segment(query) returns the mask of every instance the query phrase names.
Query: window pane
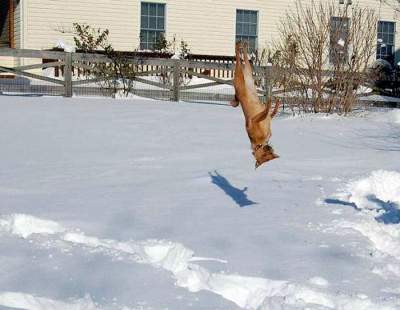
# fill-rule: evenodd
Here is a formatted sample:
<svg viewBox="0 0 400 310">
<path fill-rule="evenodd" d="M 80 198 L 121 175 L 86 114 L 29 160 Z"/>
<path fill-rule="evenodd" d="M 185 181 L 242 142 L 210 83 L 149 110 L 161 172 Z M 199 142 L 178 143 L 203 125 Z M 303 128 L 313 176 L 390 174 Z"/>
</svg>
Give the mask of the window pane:
<svg viewBox="0 0 400 310">
<path fill-rule="evenodd" d="M 387 26 L 389 26 L 387 22 L 384 22 L 383 29 L 384 32 L 388 32 L 389 31 L 389 27 Z"/>
<path fill-rule="evenodd" d="M 157 4 L 153 3 L 149 3 L 149 15 L 154 16 L 156 16 L 157 10 Z"/>
<path fill-rule="evenodd" d="M 249 27 L 249 34 L 253 36 L 256 36 L 257 32 L 257 25 L 255 24 L 251 24 Z"/>
<path fill-rule="evenodd" d="M 160 31 L 159 31 L 157 32 L 156 33 L 156 40 L 159 41 L 164 37 L 164 32 Z"/>
<path fill-rule="evenodd" d="M 149 31 L 148 36 L 148 41 L 151 42 L 156 42 L 156 32 L 153 31 Z"/>
<path fill-rule="evenodd" d="M 378 23 L 378 32 L 382 32 L 383 28 L 382 26 L 382 22 L 380 20 Z"/>
<path fill-rule="evenodd" d="M 244 14 L 244 21 L 247 23 L 249 23 L 251 19 L 251 12 L 249 11 L 245 11 Z"/>
<path fill-rule="evenodd" d="M 247 24 L 243 24 L 243 35 L 249 35 L 249 25 Z"/>
<path fill-rule="evenodd" d="M 343 63 L 347 61 L 348 57 L 348 47 L 349 25 L 349 19 L 347 18 L 335 17 L 331 17 L 330 28 L 330 46 L 329 53 L 330 63 L 334 65 L 338 65 Z"/>
<path fill-rule="evenodd" d="M 388 33 L 384 33 L 383 36 L 383 41 L 386 43 L 388 43 L 389 37 Z"/>
<path fill-rule="evenodd" d="M 395 29 L 394 30 L 395 26 L 394 28 L 395 24 L 396 23 L 390 23 L 389 26 L 389 32 L 390 32 L 394 33 Z"/>
<path fill-rule="evenodd" d="M 146 45 L 147 40 L 148 42 L 147 37 L 147 31 L 143 31 L 143 29 L 140 34 L 140 41 L 141 49 L 145 49 L 147 48 Z"/>
<path fill-rule="evenodd" d="M 237 10 L 237 22 L 242 22 L 243 20 L 243 11 L 241 10 Z"/>
<path fill-rule="evenodd" d="M 148 15 L 149 11 L 149 8 L 148 3 L 141 3 L 141 14 L 144 15 Z"/>
<path fill-rule="evenodd" d="M 161 17 L 157 18 L 157 29 L 160 30 L 164 30 L 164 18 L 159 18 Z"/>
<path fill-rule="evenodd" d="M 150 17 L 149 20 L 149 29 L 156 29 L 157 25 L 157 22 L 156 17 Z"/>
<path fill-rule="evenodd" d="M 158 4 L 157 11 L 157 16 L 162 17 L 166 16 L 165 15 L 165 5 L 163 4 Z"/>
<path fill-rule="evenodd" d="M 141 32 L 141 40 L 145 42 L 149 40 L 148 39 L 147 36 L 148 32 L 143 30 Z"/>
<path fill-rule="evenodd" d="M 387 54 L 387 48 L 385 45 L 383 48 L 382 46 L 381 52 L 383 56 L 386 56 Z"/>
<path fill-rule="evenodd" d="M 254 24 L 257 24 L 257 11 L 256 13 L 255 11 L 251 13 L 251 18 L 250 22 Z"/>
<path fill-rule="evenodd" d="M 142 30 L 144 28 L 148 28 L 149 24 L 149 21 L 148 16 L 141 16 L 141 26 Z"/>
<path fill-rule="evenodd" d="M 243 24 L 239 23 L 238 22 L 236 29 L 237 36 L 238 35 L 242 35 L 243 33 Z"/>
</svg>

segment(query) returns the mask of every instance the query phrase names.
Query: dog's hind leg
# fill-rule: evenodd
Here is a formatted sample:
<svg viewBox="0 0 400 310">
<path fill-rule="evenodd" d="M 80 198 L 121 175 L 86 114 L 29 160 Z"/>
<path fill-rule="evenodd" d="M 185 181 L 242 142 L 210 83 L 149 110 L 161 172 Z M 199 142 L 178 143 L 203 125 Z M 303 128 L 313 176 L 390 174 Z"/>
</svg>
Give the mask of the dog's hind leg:
<svg viewBox="0 0 400 310">
<path fill-rule="evenodd" d="M 275 103 L 274 109 L 272 113 L 271 114 L 271 118 L 273 118 L 278 112 L 279 108 L 281 104 L 281 100 L 277 99 Z"/>
<path fill-rule="evenodd" d="M 234 79 L 233 83 L 235 88 L 235 95 L 234 99 L 229 104 L 233 107 L 237 107 L 239 104 L 238 93 L 238 89 L 244 80 L 243 70 L 243 66 L 241 62 L 240 53 L 241 43 L 237 41 L 235 49 L 236 62 L 235 66 Z"/>
<path fill-rule="evenodd" d="M 250 70 L 251 68 L 251 66 L 249 61 L 248 52 L 248 44 L 246 41 L 243 45 L 243 58 L 245 66 L 247 66 Z"/>
<path fill-rule="evenodd" d="M 251 121 L 254 122 L 259 122 L 264 120 L 268 115 L 271 108 L 271 101 L 270 99 L 266 105 L 265 109 L 254 116 L 252 117 Z"/>
</svg>

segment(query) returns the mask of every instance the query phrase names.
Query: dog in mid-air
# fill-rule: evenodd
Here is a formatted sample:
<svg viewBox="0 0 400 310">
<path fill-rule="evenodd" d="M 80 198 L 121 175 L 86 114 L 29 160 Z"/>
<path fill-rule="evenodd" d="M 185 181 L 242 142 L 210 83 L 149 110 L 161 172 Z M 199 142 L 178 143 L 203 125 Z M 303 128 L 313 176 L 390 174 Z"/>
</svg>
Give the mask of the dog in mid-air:
<svg viewBox="0 0 400 310">
<path fill-rule="evenodd" d="M 245 117 L 246 125 L 246 129 L 251 143 L 252 153 L 256 160 L 255 168 L 269 161 L 280 157 L 274 151 L 272 147 L 269 143 L 271 136 L 271 124 L 272 118 L 277 114 L 281 101 L 277 101 L 272 112 L 271 109 L 271 99 L 265 104 L 260 102 L 253 77 L 253 71 L 248 56 L 248 45 L 237 42 L 235 51 L 236 61 L 233 84 L 235 89 L 235 98 L 231 103 L 232 107 L 237 107 L 240 103 Z M 241 49 L 243 56 L 243 64 L 241 60 Z"/>
</svg>

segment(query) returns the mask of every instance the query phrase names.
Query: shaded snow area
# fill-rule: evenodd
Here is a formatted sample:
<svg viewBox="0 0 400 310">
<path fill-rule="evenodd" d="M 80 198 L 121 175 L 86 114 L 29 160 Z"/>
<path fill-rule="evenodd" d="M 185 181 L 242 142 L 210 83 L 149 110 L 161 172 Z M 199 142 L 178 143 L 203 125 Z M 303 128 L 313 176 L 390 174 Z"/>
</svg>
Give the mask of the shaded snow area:
<svg viewBox="0 0 400 310">
<path fill-rule="evenodd" d="M 272 143 L 280 158 L 255 170 L 241 110 L 222 105 L 161 102 L 136 98 L 124 100 L 0 96 L 0 309 L 57 310 L 95 310 L 202 309 L 327 310 L 331 309 L 358 310 L 400 309 L 400 115 L 398 110 L 378 110 L 353 114 L 348 117 L 313 115 L 292 117 L 282 112 L 274 121 Z"/>
</svg>

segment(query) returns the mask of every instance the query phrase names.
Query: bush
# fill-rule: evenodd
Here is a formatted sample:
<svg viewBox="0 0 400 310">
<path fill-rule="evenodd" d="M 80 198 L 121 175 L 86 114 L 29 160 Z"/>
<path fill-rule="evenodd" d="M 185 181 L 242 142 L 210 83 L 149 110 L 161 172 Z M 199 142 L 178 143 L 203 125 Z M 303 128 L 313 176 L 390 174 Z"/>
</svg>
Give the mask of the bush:
<svg viewBox="0 0 400 310">
<path fill-rule="evenodd" d="M 103 30 L 99 28 L 94 28 L 86 24 L 82 24 L 74 23 L 74 41 L 77 49 L 87 53 L 92 53 L 103 49 L 105 57 L 109 58 L 109 62 L 92 64 L 85 61 L 85 65 L 90 67 L 90 70 L 85 70 L 84 75 L 89 78 L 94 78 L 105 91 L 111 91 L 114 96 L 121 91 L 126 96 L 132 92 L 134 84 L 134 78 L 136 74 L 135 66 L 130 63 L 128 58 L 123 53 L 115 51 L 108 39 L 109 33 L 108 29 Z"/>
<path fill-rule="evenodd" d="M 281 24 L 280 31 L 281 40 L 275 46 L 275 64 L 282 69 L 277 80 L 277 85 L 282 88 L 287 97 L 293 97 L 297 100 L 290 100 L 290 106 L 294 111 L 313 112 L 330 112 L 346 113 L 350 111 L 356 101 L 357 88 L 368 79 L 367 70 L 376 49 L 376 33 L 377 17 L 372 9 L 362 8 L 353 3 L 350 10 L 347 5 L 322 2 L 317 3 L 313 1 L 307 6 L 298 0 L 294 8 L 287 13 Z"/>
</svg>

